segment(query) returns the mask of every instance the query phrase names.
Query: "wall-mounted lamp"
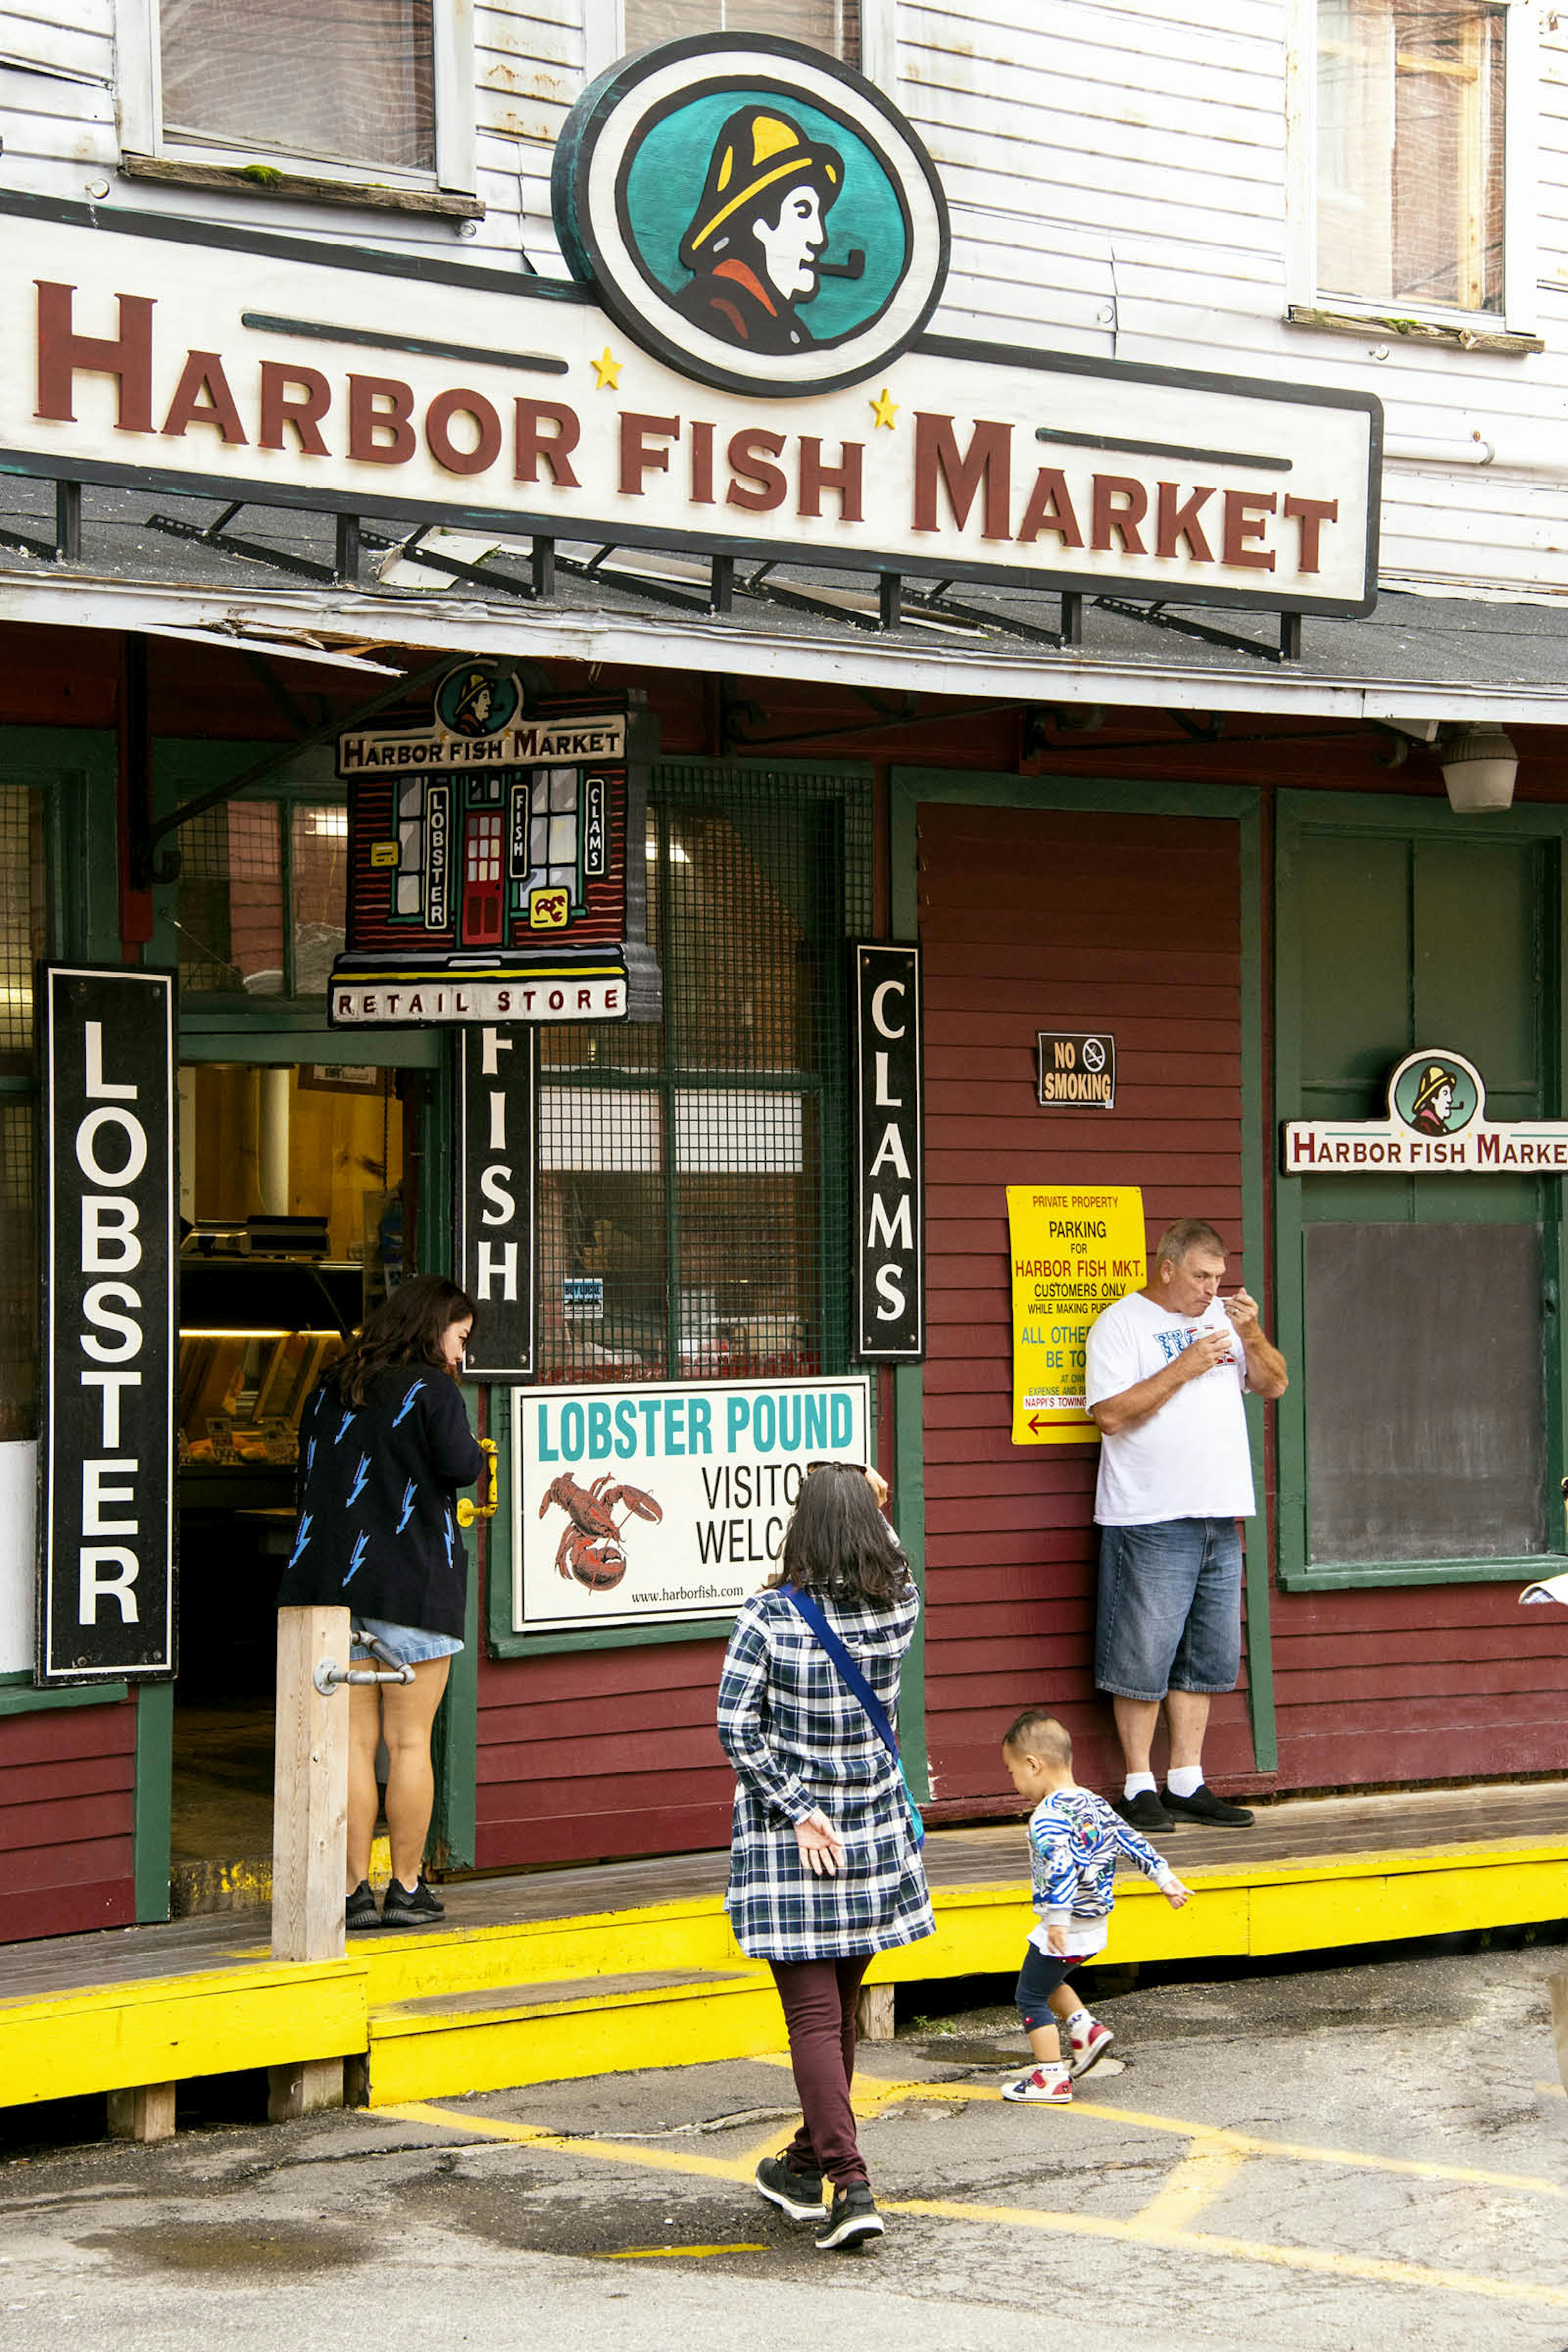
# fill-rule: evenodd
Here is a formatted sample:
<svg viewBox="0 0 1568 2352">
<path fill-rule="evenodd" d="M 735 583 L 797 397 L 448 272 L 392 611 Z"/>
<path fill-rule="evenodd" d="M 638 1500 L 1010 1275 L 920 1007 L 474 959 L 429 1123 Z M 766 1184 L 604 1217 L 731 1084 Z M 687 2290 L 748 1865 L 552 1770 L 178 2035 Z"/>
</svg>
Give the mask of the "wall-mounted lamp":
<svg viewBox="0 0 1568 2352">
<path fill-rule="evenodd" d="M 1451 807 L 1458 813 L 1505 812 L 1511 804 L 1518 767 L 1518 755 L 1511 739 L 1500 725 L 1485 722 L 1458 727 L 1442 739 L 1439 753 L 1445 784 Z"/>
</svg>

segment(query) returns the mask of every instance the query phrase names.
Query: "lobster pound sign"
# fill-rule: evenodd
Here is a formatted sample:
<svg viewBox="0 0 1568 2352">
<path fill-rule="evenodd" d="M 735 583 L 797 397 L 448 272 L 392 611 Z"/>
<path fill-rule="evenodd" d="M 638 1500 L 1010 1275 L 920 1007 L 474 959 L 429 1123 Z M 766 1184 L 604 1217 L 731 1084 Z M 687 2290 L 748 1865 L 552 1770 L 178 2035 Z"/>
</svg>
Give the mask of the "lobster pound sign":
<svg viewBox="0 0 1568 2352">
<path fill-rule="evenodd" d="M 635 1486 L 611 1483 L 607 1474 L 597 1477 L 585 1488 L 564 1473 L 552 1481 L 540 1504 L 539 1516 L 542 1519 L 553 1505 L 563 1509 L 569 1518 L 556 1554 L 556 1572 L 566 1581 L 574 1578 L 591 1591 L 610 1591 L 621 1581 L 626 1568 L 626 1556 L 619 1538 L 631 1516 L 656 1522 L 663 1520 L 662 1507 L 651 1495 Z M 613 1514 L 624 1503 L 629 1517 L 617 1521 Z"/>
</svg>

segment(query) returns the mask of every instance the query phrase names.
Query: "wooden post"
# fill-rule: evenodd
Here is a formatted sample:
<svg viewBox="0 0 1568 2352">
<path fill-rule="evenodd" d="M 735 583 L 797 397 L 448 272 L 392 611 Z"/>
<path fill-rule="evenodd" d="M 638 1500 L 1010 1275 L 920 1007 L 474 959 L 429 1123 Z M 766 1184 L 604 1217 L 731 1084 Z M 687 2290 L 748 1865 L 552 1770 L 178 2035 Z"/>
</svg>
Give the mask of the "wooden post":
<svg viewBox="0 0 1568 2352">
<path fill-rule="evenodd" d="M 895 2039 L 895 1988 L 890 1983 L 862 1987 L 858 1997 L 857 2021 L 858 2040 L 870 2042 L 888 2042 Z"/>
<path fill-rule="evenodd" d="M 268 2121 L 281 2123 L 325 2109 L 342 2107 L 344 2103 L 344 2059 L 335 2058 L 270 2066 L 268 2070 Z"/>
<path fill-rule="evenodd" d="M 1555 2050 L 1559 2072 L 1564 2089 L 1568 2092 L 1568 1975 L 1559 1975 L 1548 1979 L 1552 2001 Z"/>
<path fill-rule="evenodd" d="M 110 2138 L 146 2144 L 175 2136 L 175 2084 L 172 2082 L 110 2091 L 107 2095 L 107 2120 Z"/>
<path fill-rule="evenodd" d="M 321 1695 L 312 1679 L 319 1661 L 331 1657 L 341 1668 L 349 1664 L 351 1616 L 347 1607 L 282 1608 L 279 1613 L 271 1952 L 275 1960 L 315 1961 L 343 1957 L 350 1696 L 345 1686 Z"/>
</svg>

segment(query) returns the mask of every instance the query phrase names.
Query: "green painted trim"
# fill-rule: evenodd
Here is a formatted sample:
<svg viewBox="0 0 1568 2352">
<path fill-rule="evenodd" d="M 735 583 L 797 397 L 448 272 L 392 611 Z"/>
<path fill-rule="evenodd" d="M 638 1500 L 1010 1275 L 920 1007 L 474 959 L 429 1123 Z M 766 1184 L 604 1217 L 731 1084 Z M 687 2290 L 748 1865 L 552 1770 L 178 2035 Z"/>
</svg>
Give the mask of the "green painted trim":
<svg viewBox="0 0 1568 2352">
<path fill-rule="evenodd" d="M 0 1717 L 72 1707 L 121 1703 L 128 1697 L 131 1685 L 121 1680 L 99 1685 L 77 1685 L 37 1687 L 32 1684 L 30 1674 L 18 1675 L 8 1675 L 0 1680 Z"/>
<path fill-rule="evenodd" d="M 925 1706 L 925 1514 L 923 1443 L 923 1373 L 921 1366 L 900 1364 L 894 1368 L 894 1464 L 892 1518 L 921 1595 L 921 1611 L 904 1664 L 900 1685 L 898 1728 L 904 1769 L 918 1803 L 931 1797 Z"/>
<path fill-rule="evenodd" d="M 136 1917 L 139 1924 L 163 1921 L 170 1916 L 174 1682 L 169 1680 L 141 1684 L 137 1696 L 133 1843 Z"/>
<path fill-rule="evenodd" d="M 1561 1555 L 1548 1553 L 1510 1559 L 1474 1560 L 1435 1560 L 1390 1564 L 1344 1565 L 1301 1570 L 1280 1569 L 1279 1582 L 1283 1591 L 1299 1592 L 1417 1585 L 1494 1582 L 1529 1582 L 1552 1572 Z"/>
<path fill-rule="evenodd" d="M 441 1710 L 441 1738 L 437 1759 L 438 1785 L 436 1820 L 446 1868 L 473 1868 L 477 1838 L 477 1780 L 479 1696 L 479 1580 L 476 1567 L 468 1585 L 463 1650 L 453 1656 Z M 471 1426 L 478 1427 L 480 1392 L 477 1387 L 466 1387 L 462 1392 Z"/>
<path fill-rule="evenodd" d="M 181 1009 L 179 1051 L 181 1061 L 269 1065 L 372 1065 L 381 1067 L 440 1068 L 444 1033 L 437 1031 L 348 1033 L 328 1030 L 319 1010 L 290 1016 L 258 1003 L 255 1019 L 244 1017 L 241 1007 L 216 1009 L 208 1003 L 195 1011 L 186 1003 Z"/>
<path fill-rule="evenodd" d="M 1542 1037 L 1542 1081 L 1548 1097 L 1564 1100 L 1563 1055 L 1568 1036 L 1568 804 L 1517 803 L 1505 818 L 1458 816 L 1443 799 L 1294 791 L 1276 795 L 1275 1083 L 1270 1153 L 1275 1202 L 1276 1294 L 1279 1344 L 1289 1361 L 1306 1374 L 1304 1181 L 1283 1172 L 1274 1143 L 1284 1118 L 1302 1115 L 1300 1039 L 1303 954 L 1297 882 L 1299 845 L 1305 834 L 1375 834 L 1405 840 L 1432 836 L 1491 845 L 1523 835 L 1554 852 L 1557 871 L 1542 893 L 1557 892 L 1556 921 L 1546 912 L 1542 998 L 1555 1003 L 1555 1033 Z M 1300 1592 L 1532 1580 L 1568 1554 L 1563 1541 L 1526 1559 L 1308 1564 L 1307 1556 L 1306 1377 L 1289 1391 L 1278 1412 L 1278 1580 L 1283 1591 Z M 1568 1460 L 1568 1405 L 1560 1343 L 1553 1347 L 1549 1328 L 1547 1350 L 1548 1495 L 1553 1497 Z M 1561 1188 L 1540 1185 L 1544 1266 L 1556 1265 L 1559 1302 L 1568 1297 L 1568 1209 Z M 1549 1540 L 1557 1535 L 1556 1510 L 1548 1499 L 1546 1523 Z"/>
<path fill-rule="evenodd" d="M 510 1659 L 591 1653 L 672 1643 L 727 1642 L 736 1622 L 732 1616 L 707 1621 L 692 1621 L 536 1636 L 511 1632 L 490 1642 L 491 1654 L 499 1658 Z"/>
<path fill-rule="evenodd" d="M 1243 1276 L 1249 1288 L 1263 1296 L 1265 1173 L 1262 1050 L 1262 804 L 1260 793 L 1249 787 L 1126 780 L 1082 780 L 894 768 L 889 778 L 890 929 L 893 938 L 916 941 L 920 932 L 917 810 L 921 801 L 954 804 L 1235 820 L 1239 831 L 1241 918 L 1242 1172 L 1244 1233 Z M 1256 1768 L 1262 1774 L 1278 1769 L 1278 1740 L 1271 1649 L 1269 1527 L 1265 1508 L 1260 1537 L 1247 1545 L 1246 1633 L 1249 1712 Z M 923 1583 L 925 1549 L 923 1487 L 923 1379 L 919 1367 L 900 1367 L 897 1374 L 897 1440 L 900 1470 L 896 1517 L 901 1539 L 913 1560 L 918 1545 Z M 1252 1400 L 1247 1409 L 1255 1490 L 1263 1496 L 1263 1407 Z M 924 1761 L 924 1672 L 910 1676 L 919 1695 L 922 1765 Z M 906 1449 L 920 1465 L 920 1485 L 905 1486 L 903 1466 Z M 912 1435 L 906 1433 L 905 1413 L 913 1417 Z"/>
</svg>

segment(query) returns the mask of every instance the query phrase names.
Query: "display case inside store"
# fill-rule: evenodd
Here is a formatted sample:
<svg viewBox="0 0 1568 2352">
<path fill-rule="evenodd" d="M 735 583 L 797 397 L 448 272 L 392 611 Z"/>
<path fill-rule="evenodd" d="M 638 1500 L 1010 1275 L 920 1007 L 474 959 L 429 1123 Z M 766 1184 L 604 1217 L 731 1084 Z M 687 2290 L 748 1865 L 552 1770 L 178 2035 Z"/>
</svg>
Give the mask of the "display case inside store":
<svg viewBox="0 0 1568 2352">
<path fill-rule="evenodd" d="M 300 1415 L 312 1389 L 361 1319 L 362 1272 L 356 1265 L 259 1255 L 205 1256 L 188 1252 L 182 1257 L 177 1443 L 184 1509 L 287 1509 L 292 1507 Z"/>
</svg>

